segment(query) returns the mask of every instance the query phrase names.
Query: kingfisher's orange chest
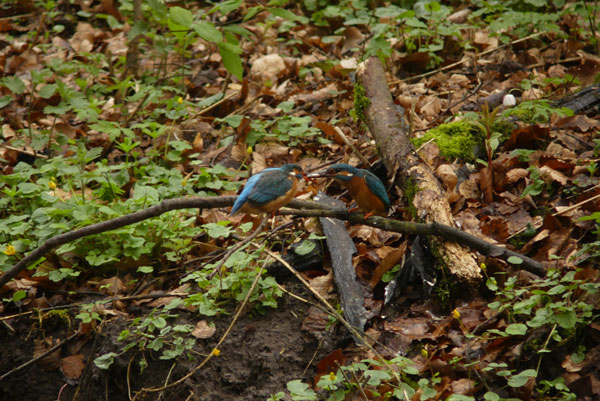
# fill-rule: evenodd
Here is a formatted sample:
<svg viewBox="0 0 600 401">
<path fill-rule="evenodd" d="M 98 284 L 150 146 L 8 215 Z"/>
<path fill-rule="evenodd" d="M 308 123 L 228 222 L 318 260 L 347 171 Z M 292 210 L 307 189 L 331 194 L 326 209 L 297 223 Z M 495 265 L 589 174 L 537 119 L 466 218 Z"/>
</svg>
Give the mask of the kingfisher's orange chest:
<svg viewBox="0 0 600 401">
<path fill-rule="evenodd" d="M 353 176 L 351 180 L 344 182 L 350 194 L 360 208 L 367 212 L 371 212 L 374 211 L 378 213 L 385 213 L 386 209 L 386 206 L 380 198 L 370 190 L 364 178 L 357 176 Z"/>
</svg>

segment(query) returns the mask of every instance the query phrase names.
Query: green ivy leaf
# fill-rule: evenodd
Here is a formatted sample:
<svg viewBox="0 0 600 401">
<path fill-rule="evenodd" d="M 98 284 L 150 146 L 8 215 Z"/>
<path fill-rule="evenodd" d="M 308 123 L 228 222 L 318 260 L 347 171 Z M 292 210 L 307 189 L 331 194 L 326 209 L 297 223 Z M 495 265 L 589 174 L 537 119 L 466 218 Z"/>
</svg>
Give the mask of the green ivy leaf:
<svg viewBox="0 0 600 401">
<path fill-rule="evenodd" d="M 473 401 L 476 399 L 473 397 L 464 395 L 456 394 L 452 394 L 445 400 L 448 401 Z"/>
<path fill-rule="evenodd" d="M 217 43 L 222 42 L 223 38 L 221 32 L 217 29 L 215 27 L 212 23 L 205 21 L 201 21 L 193 24 L 193 28 L 200 37 L 205 40 L 210 42 Z"/>
<path fill-rule="evenodd" d="M 520 387 L 526 384 L 530 377 L 536 377 L 536 371 L 533 369 L 529 369 L 512 376 L 508 379 L 508 385 L 512 387 Z"/>
<path fill-rule="evenodd" d="M 207 98 L 201 100 L 197 105 L 198 108 L 202 108 L 207 107 L 215 103 L 223 98 L 223 96 L 222 92 L 220 92 Z"/>
<path fill-rule="evenodd" d="M 561 328 L 568 329 L 574 328 L 577 320 L 576 312 L 572 310 L 568 310 L 563 312 L 553 314 L 551 319 L 558 324 Z"/>
<path fill-rule="evenodd" d="M 0 109 L 5 107 L 6 106 L 11 103 L 12 99 L 12 97 L 8 95 L 5 96 L 1 97 L 0 98 Z"/>
<path fill-rule="evenodd" d="M 172 22 L 178 25 L 183 26 L 187 28 L 191 28 L 193 23 L 193 17 L 192 13 L 188 10 L 178 6 L 174 6 L 169 9 L 169 16 Z"/>
<path fill-rule="evenodd" d="M 55 92 L 57 89 L 57 85 L 55 84 L 49 84 L 44 86 L 38 91 L 39 96 L 45 99 L 49 99 Z"/>
<path fill-rule="evenodd" d="M 294 401 L 308 401 L 317 400 L 317 396 L 315 392 L 311 389 L 310 389 L 308 385 L 299 380 L 294 380 L 287 383 L 287 388 L 290 392 Z"/>
<path fill-rule="evenodd" d="M 227 227 L 217 223 L 208 223 L 201 226 L 206 230 L 208 235 L 212 238 L 220 238 L 218 237 L 228 238 L 232 231 L 232 227 Z"/>
<path fill-rule="evenodd" d="M 295 248 L 294 252 L 299 255 L 305 255 L 311 252 L 315 249 L 316 244 L 314 242 L 308 241 L 304 241 L 296 248 Z"/>
<path fill-rule="evenodd" d="M 297 21 L 301 23 L 304 23 L 308 21 L 306 17 L 304 17 L 297 15 L 290 11 L 286 9 L 280 8 L 267 8 L 268 11 L 274 16 L 291 21 Z"/>
<path fill-rule="evenodd" d="M 15 94 L 20 94 L 24 92 L 25 92 L 26 88 L 24 81 L 19 78 L 20 77 L 12 76 L 7 76 L 9 77 L 5 77 L 0 80 L 0 84 L 1 84 L 6 87 L 12 92 Z"/>
<path fill-rule="evenodd" d="M 241 81 L 243 78 L 243 68 L 240 56 L 242 52 L 239 46 L 224 42 L 220 42 L 218 46 L 225 68 L 233 75 Z"/>
<path fill-rule="evenodd" d="M 99 368 L 104 370 L 108 370 L 114 361 L 115 357 L 119 355 L 113 352 L 110 352 L 99 357 L 94 360 L 94 364 Z"/>
<path fill-rule="evenodd" d="M 512 335 L 525 335 L 527 331 L 527 327 L 525 324 L 519 323 L 514 323 L 516 324 L 511 324 L 507 326 L 505 330 L 507 334 Z"/>
<path fill-rule="evenodd" d="M 27 292 L 23 290 L 17 290 L 13 295 L 12 300 L 13 302 L 17 302 L 25 298 L 27 294 Z"/>
<path fill-rule="evenodd" d="M 153 267 L 151 266 L 139 266 L 136 271 L 147 274 L 148 273 L 152 273 L 153 271 Z"/>
<path fill-rule="evenodd" d="M 241 0 L 229 0 L 217 5 L 213 10 L 209 11 L 212 12 L 217 9 L 219 9 L 223 15 L 225 15 L 241 7 Z"/>
<path fill-rule="evenodd" d="M 514 264 L 515 265 L 519 265 L 523 263 L 523 261 L 520 257 L 514 256 L 512 256 L 507 259 L 508 263 Z"/>
</svg>

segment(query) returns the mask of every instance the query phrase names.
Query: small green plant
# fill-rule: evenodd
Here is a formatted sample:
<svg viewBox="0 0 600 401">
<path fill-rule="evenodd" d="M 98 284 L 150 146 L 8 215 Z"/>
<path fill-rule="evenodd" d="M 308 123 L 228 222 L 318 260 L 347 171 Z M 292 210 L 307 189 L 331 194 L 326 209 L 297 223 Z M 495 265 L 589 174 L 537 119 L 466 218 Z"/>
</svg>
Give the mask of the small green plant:
<svg viewBox="0 0 600 401">
<path fill-rule="evenodd" d="M 573 110 L 563 107 L 560 108 L 552 106 L 550 102 L 546 100 L 530 100 L 528 101 L 523 101 L 516 106 L 506 110 L 503 112 L 503 116 L 506 117 L 513 115 L 525 122 L 534 123 L 544 123 L 549 122 L 552 115 L 555 114 L 560 117 L 567 117 L 573 115 Z"/>
<path fill-rule="evenodd" d="M 408 378 L 419 373 L 412 365 L 412 361 L 403 357 L 397 357 L 390 360 L 381 361 L 370 359 L 366 359 L 347 366 L 341 366 L 336 371 L 321 376 L 315 387 L 323 390 L 328 394 L 322 398 L 306 384 L 299 380 L 293 380 L 287 384 L 287 389 L 293 400 L 322 400 L 333 401 L 346 399 L 349 394 L 363 394 L 369 393 L 383 399 L 406 399 L 414 396 L 416 389 L 420 389 L 422 401 L 428 399 L 438 394 L 430 385 L 437 383 L 438 379 L 434 378 L 431 382 L 426 379 L 421 379 L 416 383 Z M 272 396 L 268 400 L 280 400 L 286 395 L 282 391 Z M 398 377 L 405 381 L 398 383 Z"/>
<path fill-rule="evenodd" d="M 489 277 L 487 284 L 488 288 L 497 293 L 498 299 L 488 305 L 493 310 L 505 313 L 510 321 L 515 323 L 510 325 L 503 331 L 494 329 L 487 332 L 501 336 L 512 335 L 524 335 L 528 329 L 556 325 L 557 330 L 552 330 L 552 340 L 559 342 L 575 334 L 577 326 L 589 324 L 594 319 L 593 306 L 586 302 L 586 297 L 593 295 L 600 290 L 600 283 L 589 283 L 579 279 L 575 279 L 575 272 L 571 271 L 562 276 L 557 270 L 550 270 L 546 278 L 534 280 L 528 287 L 516 286 L 517 279 L 513 276 L 507 279 L 502 289 L 499 287 L 494 277 Z M 575 290 L 583 291 L 576 297 Z"/>
<path fill-rule="evenodd" d="M 590 174 L 590 176 L 594 176 L 596 172 L 598 167 L 597 163 L 593 160 L 591 160 L 586 167 L 586 169 Z"/>
<path fill-rule="evenodd" d="M 541 194 L 547 187 L 546 183 L 541 177 L 541 173 L 538 167 L 529 167 L 528 169 L 530 172 L 530 184 L 526 187 L 520 197 L 524 197 L 528 195 L 533 196 L 537 196 Z"/>
<path fill-rule="evenodd" d="M 159 358 L 163 360 L 171 360 L 185 354 L 189 359 L 195 359 L 191 352 L 195 344 L 195 339 L 191 334 L 193 326 L 189 324 L 169 324 L 170 320 L 176 319 L 178 315 L 169 312 L 182 305 L 183 301 L 178 297 L 160 311 L 154 310 L 144 318 L 136 318 L 130 323 L 130 328 L 122 331 L 116 341 L 125 343 L 119 353 L 111 352 L 98 357 L 93 361 L 100 369 L 109 369 L 116 357 L 134 349 L 142 353 L 139 363 L 142 372 L 147 365 L 145 353 L 150 352 L 155 352 L 160 354 Z"/>
<path fill-rule="evenodd" d="M 492 110 L 489 109 L 489 105 L 487 103 L 482 106 L 482 110 L 480 116 L 480 121 L 470 121 L 483 132 L 485 136 L 485 149 L 487 157 L 487 163 L 483 162 L 483 164 L 490 166 L 493 159 L 494 154 L 500 143 L 500 141 L 503 135 L 502 133 L 494 129 L 495 124 L 498 119 L 498 114 L 500 110 L 500 106 Z"/>
<path fill-rule="evenodd" d="M 195 282 L 200 290 L 187 297 L 184 302 L 188 306 L 197 308 L 198 313 L 209 316 L 226 313 L 224 306 L 230 300 L 242 301 L 248 292 L 258 271 L 255 265 L 260 263 L 261 250 L 249 253 L 242 250 L 237 250 L 224 263 L 217 276 L 213 270 L 219 266 L 219 262 L 206 265 L 202 270 L 190 274 L 183 278 L 181 282 Z M 268 276 L 259 279 L 257 289 L 248 300 L 253 303 L 258 313 L 269 307 L 277 307 L 277 298 L 283 294 L 274 278 Z"/>
</svg>

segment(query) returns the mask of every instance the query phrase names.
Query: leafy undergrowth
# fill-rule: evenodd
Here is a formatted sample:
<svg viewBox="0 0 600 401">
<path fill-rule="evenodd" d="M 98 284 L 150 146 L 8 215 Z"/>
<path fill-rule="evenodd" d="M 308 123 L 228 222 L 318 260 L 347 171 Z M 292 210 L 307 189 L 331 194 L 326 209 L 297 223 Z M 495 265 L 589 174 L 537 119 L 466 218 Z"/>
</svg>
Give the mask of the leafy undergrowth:
<svg viewBox="0 0 600 401">
<path fill-rule="evenodd" d="M 595 82 L 599 74 L 598 11 L 590 2 L 540 1 L 467 2 L 459 7 L 431 2 L 302 1 L 243 2 L 231 0 L 212 6 L 145 1 L 136 20 L 132 1 L 19 1 L 6 1 L 0 9 L 0 104 L 3 142 L 0 146 L 0 271 L 5 271 L 46 240 L 59 234 L 131 213 L 174 197 L 235 195 L 250 172 L 286 163 L 298 163 L 308 172 L 337 161 L 360 165 L 356 152 L 376 162 L 377 148 L 364 124 L 365 103 L 353 81 L 358 62 L 374 55 L 384 61 L 393 98 L 404 110 L 417 151 L 442 182 L 459 228 L 492 242 L 503 244 L 544 263 L 549 273 L 542 279 L 519 269 L 520 260 L 480 260 L 484 279 L 479 288 L 468 287 L 436 266 L 433 291 L 418 281 L 409 282 L 385 305 L 386 287 L 402 273 L 402 263 L 416 239 L 363 226 L 348 227 L 358 250 L 353 260 L 369 314 L 366 333 L 373 348 L 354 345 L 351 334 L 294 279 L 276 274 L 266 249 L 283 253 L 304 239 L 322 240 L 318 221 L 277 216 L 252 242 L 234 252 L 232 247 L 255 230 L 261 218 L 228 215 L 228 209 L 176 210 L 136 224 L 73 241 L 50 252 L 1 288 L 0 398 L 110 399 L 367 400 L 591 400 L 600 398 L 598 309 L 600 233 L 597 106 L 575 113 L 558 101 Z M 327 255 L 302 274 L 330 303 L 339 304 Z M 392 202 L 391 218 L 411 221 L 414 210 L 398 186 L 386 180 Z M 319 182 L 320 188 L 349 202 L 338 186 Z M 318 184 L 303 184 L 298 196 L 310 199 Z M 314 241 L 295 246 L 297 254 L 315 253 Z M 351 149 L 333 127 L 340 128 L 356 148 Z"/>
</svg>

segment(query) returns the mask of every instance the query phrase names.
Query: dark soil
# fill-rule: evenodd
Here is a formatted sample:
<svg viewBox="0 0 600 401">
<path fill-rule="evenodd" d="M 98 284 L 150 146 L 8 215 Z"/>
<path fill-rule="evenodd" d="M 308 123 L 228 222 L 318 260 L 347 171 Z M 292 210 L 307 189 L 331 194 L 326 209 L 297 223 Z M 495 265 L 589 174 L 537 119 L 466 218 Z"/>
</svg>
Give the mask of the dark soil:
<svg viewBox="0 0 600 401">
<path fill-rule="evenodd" d="M 221 348 L 221 353 L 183 383 L 163 392 L 146 393 L 144 400 L 200 400 L 204 401 L 231 400 L 265 400 L 272 394 L 285 390 L 287 381 L 300 379 L 310 382 L 316 371 L 316 363 L 335 348 L 335 343 L 344 335 L 326 334 L 326 341 L 321 342 L 311 334 L 301 330 L 301 324 L 309 306 L 293 298 L 286 296 L 279 300 L 278 309 L 267 309 L 264 314 L 249 314 L 240 317 Z M 142 388 L 157 387 L 176 380 L 195 368 L 204 358 L 199 355 L 194 361 L 183 358 L 167 361 L 158 359 L 158 355 L 145 355 L 149 366 L 141 373 L 139 367 L 140 353 L 132 350 L 116 359 L 109 371 L 101 370 L 92 363 L 93 359 L 109 352 L 120 353 L 123 344 L 117 342 L 118 334 L 130 324 L 123 317 L 104 321 L 100 333 L 91 333 L 85 342 L 77 338 L 61 348 L 60 358 L 76 353 L 84 354 L 86 367 L 80 379 L 64 387 L 59 400 L 127 400 Z M 67 382 L 61 370 L 49 361 L 35 363 L 12 374 L 0 382 L 0 400 L 57 400 L 62 386 Z M 62 340 L 68 337 L 66 322 L 53 327 L 33 328 L 29 317 L 22 317 L 0 326 L 0 375 L 32 359 L 34 350 L 34 339 L 51 338 Z M 217 331 L 209 340 L 197 340 L 195 350 L 204 356 L 210 352 L 224 333 L 234 314 L 206 319 L 215 323 Z M 183 323 L 193 323 L 203 318 L 187 312 L 178 314 Z M 303 294 L 303 288 L 287 283 L 295 293 Z M 83 348 L 74 352 L 78 344 Z M 53 359 L 60 361 L 59 354 Z M 127 378 L 129 365 L 129 385 Z"/>
</svg>

